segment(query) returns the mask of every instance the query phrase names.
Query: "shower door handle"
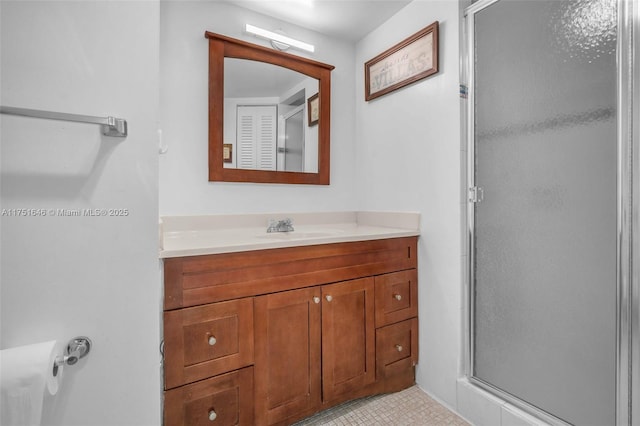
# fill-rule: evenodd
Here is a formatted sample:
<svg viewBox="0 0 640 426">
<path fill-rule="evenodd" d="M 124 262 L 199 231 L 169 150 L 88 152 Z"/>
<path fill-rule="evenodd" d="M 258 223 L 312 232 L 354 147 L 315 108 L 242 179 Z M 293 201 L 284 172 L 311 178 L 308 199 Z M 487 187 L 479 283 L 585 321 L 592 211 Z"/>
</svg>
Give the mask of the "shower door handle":
<svg viewBox="0 0 640 426">
<path fill-rule="evenodd" d="M 474 203 L 478 203 L 482 201 L 484 197 L 484 191 L 482 187 L 475 186 L 470 188 L 469 189 L 469 196 L 468 200 Z"/>
</svg>

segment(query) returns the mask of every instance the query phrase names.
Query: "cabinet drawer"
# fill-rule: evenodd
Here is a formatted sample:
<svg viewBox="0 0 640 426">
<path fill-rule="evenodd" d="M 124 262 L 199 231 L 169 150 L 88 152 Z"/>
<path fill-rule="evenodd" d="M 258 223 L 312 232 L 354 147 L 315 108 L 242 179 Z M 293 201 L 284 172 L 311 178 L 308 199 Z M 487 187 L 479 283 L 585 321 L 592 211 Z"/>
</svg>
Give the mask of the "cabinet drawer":
<svg viewBox="0 0 640 426">
<path fill-rule="evenodd" d="M 253 424 L 253 367 L 250 367 L 215 377 L 193 384 L 170 390 L 165 392 L 165 399 L 164 422 L 165 426 L 201 426 L 213 424 L 224 426 Z"/>
<path fill-rule="evenodd" d="M 376 309 L 375 315 L 376 327 L 380 327 L 386 325 L 394 323 L 414 317 L 418 315 L 417 284 L 417 272 L 414 268 L 410 270 L 382 275 L 375 277 L 375 287 Z"/>
<path fill-rule="evenodd" d="M 378 379 L 392 376 L 403 372 L 413 367 L 417 363 L 418 357 L 418 322 L 416 317 L 405 321 L 387 326 L 376 330 L 376 367 Z"/>
<path fill-rule="evenodd" d="M 168 389 L 230 371 L 253 363 L 253 302 L 251 298 L 247 298 L 172 311 L 164 312 L 165 364 L 165 388 Z"/>
</svg>

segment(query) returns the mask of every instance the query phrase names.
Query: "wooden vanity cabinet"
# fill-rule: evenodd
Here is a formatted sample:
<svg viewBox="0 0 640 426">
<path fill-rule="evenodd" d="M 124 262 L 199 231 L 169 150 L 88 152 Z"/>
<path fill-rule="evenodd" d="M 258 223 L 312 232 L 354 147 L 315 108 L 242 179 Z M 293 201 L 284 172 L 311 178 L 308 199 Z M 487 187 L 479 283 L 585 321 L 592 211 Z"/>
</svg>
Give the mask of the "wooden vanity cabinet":
<svg viewBox="0 0 640 426">
<path fill-rule="evenodd" d="M 165 384 L 165 425 L 223 424 L 227 425 L 287 425 L 333 405 L 363 396 L 404 389 L 414 384 L 414 367 L 417 361 L 417 286 L 416 259 L 417 237 L 390 239 L 165 259 Z M 199 423 L 209 418 L 213 411 L 214 423 Z"/>
</svg>

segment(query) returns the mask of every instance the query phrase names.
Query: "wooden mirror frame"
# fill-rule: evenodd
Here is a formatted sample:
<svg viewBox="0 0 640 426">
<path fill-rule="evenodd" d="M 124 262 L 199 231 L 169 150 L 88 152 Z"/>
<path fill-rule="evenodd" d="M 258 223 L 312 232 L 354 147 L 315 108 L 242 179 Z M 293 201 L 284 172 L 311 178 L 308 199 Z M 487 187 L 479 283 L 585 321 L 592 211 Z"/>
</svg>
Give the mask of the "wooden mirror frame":
<svg viewBox="0 0 640 426">
<path fill-rule="evenodd" d="M 208 151 L 209 171 L 209 181 L 304 184 L 328 185 L 330 180 L 330 114 L 331 92 L 330 77 L 334 66 L 322 63 L 206 31 L 205 36 L 209 41 L 209 147 Z M 223 167 L 223 125 L 224 103 L 224 61 L 225 57 L 252 60 L 281 66 L 317 79 L 319 83 L 319 94 L 320 104 L 318 130 L 318 173 L 255 170 L 228 168 Z"/>
</svg>

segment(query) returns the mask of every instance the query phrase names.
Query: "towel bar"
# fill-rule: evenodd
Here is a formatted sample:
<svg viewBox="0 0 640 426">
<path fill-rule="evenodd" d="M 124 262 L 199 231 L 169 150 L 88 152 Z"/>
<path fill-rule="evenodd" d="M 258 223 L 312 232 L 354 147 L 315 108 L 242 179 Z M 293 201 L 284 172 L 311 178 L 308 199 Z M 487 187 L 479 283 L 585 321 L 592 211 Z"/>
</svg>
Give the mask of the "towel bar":
<svg viewBox="0 0 640 426">
<path fill-rule="evenodd" d="M 5 114 L 47 119 L 68 121 L 95 124 L 100 124 L 103 128 L 103 134 L 107 136 L 120 137 L 127 137 L 127 122 L 123 119 L 111 117 L 100 117 L 84 115 L 48 111 L 4 106 L 0 106 L 0 113 Z"/>
</svg>

